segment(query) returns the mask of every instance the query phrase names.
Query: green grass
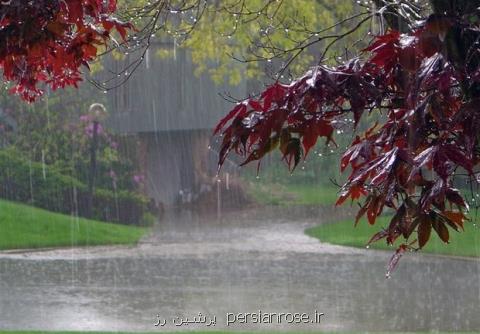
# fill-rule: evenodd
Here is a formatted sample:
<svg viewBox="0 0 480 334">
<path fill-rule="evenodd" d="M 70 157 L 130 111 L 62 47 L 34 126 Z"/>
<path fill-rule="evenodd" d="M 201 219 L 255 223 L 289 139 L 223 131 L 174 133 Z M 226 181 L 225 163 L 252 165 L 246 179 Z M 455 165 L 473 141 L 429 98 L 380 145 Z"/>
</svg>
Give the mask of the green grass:
<svg viewBox="0 0 480 334">
<path fill-rule="evenodd" d="M 256 182 L 250 182 L 247 191 L 254 199 L 258 203 L 266 205 L 279 205 L 283 206 L 294 205 L 329 205 L 333 206 L 337 199 L 337 193 L 339 189 L 334 187 L 333 185 L 303 184 L 297 184 L 285 185 L 266 183 L 260 181 Z"/>
<path fill-rule="evenodd" d="M 278 205 L 282 206 L 297 205 L 328 205 L 333 206 L 337 199 L 339 189 L 332 186 L 325 186 L 313 184 L 301 184 L 283 185 L 265 182 L 260 179 L 249 183 L 248 192 L 257 202 L 266 205 Z M 378 217 L 376 224 L 372 226 L 362 219 L 357 226 L 353 227 L 353 219 L 319 225 L 306 230 L 306 234 L 319 239 L 324 242 L 341 245 L 357 247 L 364 247 L 371 237 L 383 227 L 388 226 L 390 216 Z M 480 228 L 474 227 L 472 222 L 465 222 L 465 231 L 459 233 L 450 229 L 450 244 L 444 244 L 432 230 L 430 242 L 423 248 L 421 252 L 449 255 L 475 257 L 480 257 Z M 369 246 L 375 249 L 395 249 L 395 246 L 388 246 L 383 239 Z"/>
<path fill-rule="evenodd" d="M 476 332 L 406 332 L 310 332 L 312 331 L 305 332 L 265 331 L 251 331 L 247 332 L 243 331 L 179 331 L 177 332 L 160 332 L 166 334 L 184 333 L 199 334 L 272 334 L 276 333 L 287 334 L 316 334 L 314 333 L 323 334 L 391 334 L 425 334 L 429 333 L 442 334 L 452 333 L 461 334 L 472 334 Z M 58 332 L 32 331 L 0 331 L 0 334 L 69 334 L 77 334 L 81 333 L 92 334 L 147 334 L 159 333 L 159 331 L 153 332 L 84 332 L 64 332 L 66 331 Z"/>
<path fill-rule="evenodd" d="M 131 244 L 137 243 L 147 230 L 146 228 L 105 223 L 93 220 L 72 217 L 17 203 L 0 200 L 0 250 L 14 249 L 94 245 Z"/>
<path fill-rule="evenodd" d="M 355 228 L 353 225 L 353 219 L 338 222 L 319 225 L 308 229 L 304 232 L 308 235 L 319 239 L 320 241 L 340 245 L 359 247 L 363 248 L 373 235 L 383 227 L 387 226 L 391 217 L 383 216 L 378 218 L 376 224 L 372 226 L 368 224 L 365 220 L 361 220 Z M 432 229 L 431 238 L 428 243 L 421 251 L 425 252 L 438 254 L 473 257 L 480 257 L 480 228 L 474 226 L 473 222 L 465 222 L 465 231 L 459 233 L 449 228 L 450 236 L 450 244 L 444 244 Z M 387 249 L 392 250 L 392 246 L 387 246 L 385 240 L 381 240 L 373 244 L 369 247 L 376 249 Z"/>
<path fill-rule="evenodd" d="M 287 188 L 287 191 L 291 192 L 296 198 L 296 203 L 302 205 L 329 205 L 333 206 L 337 199 L 339 189 L 332 186 L 312 185 L 292 185 Z"/>
</svg>

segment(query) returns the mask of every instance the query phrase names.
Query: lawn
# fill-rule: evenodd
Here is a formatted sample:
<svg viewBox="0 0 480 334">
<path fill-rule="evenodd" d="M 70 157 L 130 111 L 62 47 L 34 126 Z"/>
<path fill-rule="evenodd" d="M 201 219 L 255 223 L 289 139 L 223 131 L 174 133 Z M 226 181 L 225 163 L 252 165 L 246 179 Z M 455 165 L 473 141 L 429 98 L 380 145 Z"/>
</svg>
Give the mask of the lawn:
<svg viewBox="0 0 480 334">
<path fill-rule="evenodd" d="M 358 247 L 364 247 L 371 237 L 383 227 L 386 227 L 391 217 L 383 216 L 378 218 L 376 224 L 372 226 L 368 224 L 365 220 L 361 220 L 355 228 L 353 224 L 354 219 L 344 220 L 338 222 L 323 224 L 308 229 L 304 232 L 310 236 L 317 238 L 323 242 L 342 245 Z M 465 231 L 459 233 L 449 228 L 450 236 L 450 243 L 446 244 L 441 241 L 432 229 L 431 238 L 428 244 L 423 248 L 422 252 L 449 255 L 476 257 L 480 257 L 480 229 L 471 222 L 465 222 Z M 392 249 L 392 247 L 388 246 L 384 240 L 380 240 L 369 247 L 376 249 Z"/>
<path fill-rule="evenodd" d="M 183 333 L 198 334 L 272 334 L 276 333 L 287 334 L 332 334 L 398 334 L 426 334 L 430 332 L 310 332 L 312 331 L 304 332 L 294 332 L 276 331 L 278 332 L 270 331 L 252 331 L 248 332 L 238 331 L 180 331 L 178 332 L 162 332 L 160 333 L 167 334 Z M 161 331 L 153 332 L 86 332 L 53 332 L 31 331 L 0 331 L 0 334 L 68 334 L 78 334 L 82 333 L 89 334 L 147 334 L 159 333 Z M 475 332 L 454 332 L 457 334 L 472 334 Z M 446 334 L 452 332 L 431 332 L 437 334 Z"/>
<path fill-rule="evenodd" d="M 15 249 L 74 246 L 101 245 L 126 244 L 135 244 L 147 232 L 146 228 L 114 224 L 74 217 L 48 211 L 17 203 L 0 200 L 0 250 Z"/>
<path fill-rule="evenodd" d="M 258 203 L 269 205 L 291 206 L 298 205 L 326 205 L 334 206 L 338 195 L 338 189 L 332 185 L 300 184 L 283 185 L 258 181 L 249 183 L 248 192 Z M 307 235 L 314 237 L 324 242 L 341 245 L 359 247 L 365 247 L 370 238 L 383 227 L 387 227 L 390 217 L 386 215 L 378 218 L 377 223 L 373 226 L 369 225 L 365 220 L 361 220 L 355 228 L 352 219 L 318 225 L 305 231 Z M 460 233 L 450 229 L 450 244 L 444 244 L 432 230 L 430 242 L 421 251 L 430 253 L 472 257 L 480 257 L 480 228 L 475 227 L 472 222 L 466 222 L 465 231 Z M 395 247 L 387 246 L 383 239 L 369 246 L 373 249 L 391 249 Z"/>
<path fill-rule="evenodd" d="M 339 189 L 332 185 L 304 184 L 293 184 L 283 185 L 272 183 L 264 183 L 260 181 L 249 182 L 248 193 L 254 198 L 256 202 L 266 205 L 278 205 L 282 206 L 301 205 L 334 205 L 337 199 L 337 194 Z"/>
</svg>

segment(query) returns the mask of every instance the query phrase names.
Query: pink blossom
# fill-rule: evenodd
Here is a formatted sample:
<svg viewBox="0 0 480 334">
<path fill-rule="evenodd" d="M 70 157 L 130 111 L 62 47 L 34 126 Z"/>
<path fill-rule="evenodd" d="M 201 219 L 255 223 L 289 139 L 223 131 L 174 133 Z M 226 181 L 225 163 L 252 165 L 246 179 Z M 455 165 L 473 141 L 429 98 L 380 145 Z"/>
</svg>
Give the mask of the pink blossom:
<svg viewBox="0 0 480 334">
<path fill-rule="evenodd" d="M 81 115 L 80 117 L 80 121 L 85 122 L 89 122 L 93 120 L 92 116 L 87 114 L 85 115 Z"/>
<path fill-rule="evenodd" d="M 133 177 L 133 181 L 138 185 L 140 185 L 144 182 L 145 178 L 143 174 L 135 174 Z"/>
<path fill-rule="evenodd" d="M 91 138 L 93 137 L 94 127 L 94 123 L 89 123 L 85 128 L 84 130 L 86 135 Z M 102 135 L 104 132 L 102 125 L 97 123 L 97 135 Z"/>
</svg>

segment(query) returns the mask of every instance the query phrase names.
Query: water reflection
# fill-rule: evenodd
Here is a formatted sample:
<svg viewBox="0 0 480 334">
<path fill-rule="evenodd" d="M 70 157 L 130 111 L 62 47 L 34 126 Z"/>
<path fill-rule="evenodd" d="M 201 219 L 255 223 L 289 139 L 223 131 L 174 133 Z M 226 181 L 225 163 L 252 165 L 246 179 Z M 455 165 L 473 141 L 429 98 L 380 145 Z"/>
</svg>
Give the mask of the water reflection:
<svg viewBox="0 0 480 334">
<path fill-rule="evenodd" d="M 330 213 L 317 208 L 309 212 L 274 209 L 255 209 L 223 215 L 221 222 L 213 216 L 198 217 L 187 213 L 172 214 L 137 247 L 96 248 L 77 250 L 70 249 L 29 253 L 2 254 L 0 258 L 0 329 L 78 330 L 128 330 L 159 331 L 154 325 L 158 314 L 167 319 L 203 314 L 217 315 L 216 329 L 226 328 L 225 316 L 226 312 L 303 312 L 311 314 L 316 310 L 325 314 L 320 324 L 272 325 L 265 324 L 231 325 L 230 329 L 301 330 L 379 330 L 414 331 L 418 330 L 471 331 L 480 330 L 478 307 L 480 303 L 479 260 L 455 260 L 442 257 L 410 255 L 403 259 L 393 278 L 388 280 L 383 277 L 389 253 L 324 245 L 304 235 L 302 231 Z M 209 329 L 200 324 L 191 324 L 181 329 Z M 164 330 L 179 329 L 168 322 Z"/>
</svg>

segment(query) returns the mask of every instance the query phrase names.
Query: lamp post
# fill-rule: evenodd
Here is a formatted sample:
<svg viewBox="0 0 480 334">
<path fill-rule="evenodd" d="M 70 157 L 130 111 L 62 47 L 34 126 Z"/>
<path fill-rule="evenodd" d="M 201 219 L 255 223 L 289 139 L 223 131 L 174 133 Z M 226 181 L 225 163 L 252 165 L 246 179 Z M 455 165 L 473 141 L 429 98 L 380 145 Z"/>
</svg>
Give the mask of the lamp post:
<svg viewBox="0 0 480 334">
<path fill-rule="evenodd" d="M 90 163 L 88 177 L 87 201 L 86 214 L 87 218 L 93 218 L 93 202 L 95 186 L 95 182 L 97 167 L 97 159 L 98 137 L 99 122 L 105 117 L 106 113 L 106 109 L 101 103 L 95 103 L 90 106 L 89 110 L 89 114 L 92 118 L 92 135 L 90 149 Z"/>
</svg>

